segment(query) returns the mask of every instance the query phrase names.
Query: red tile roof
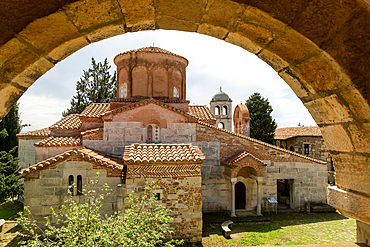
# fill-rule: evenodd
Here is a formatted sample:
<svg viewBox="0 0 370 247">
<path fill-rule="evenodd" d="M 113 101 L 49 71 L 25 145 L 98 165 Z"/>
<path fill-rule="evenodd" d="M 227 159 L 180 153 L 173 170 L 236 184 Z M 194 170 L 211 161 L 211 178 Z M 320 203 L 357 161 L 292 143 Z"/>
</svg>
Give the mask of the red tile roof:
<svg viewBox="0 0 370 247">
<path fill-rule="evenodd" d="M 196 121 L 193 116 L 181 110 L 171 106 L 165 104 L 161 102 L 154 99 L 146 99 L 131 105 L 121 107 L 114 110 L 108 111 L 103 114 L 104 115 L 119 113 L 120 112 L 129 110 L 146 105 L 151 104 L 155 104 L 162 107 L 178 113 L 184 115 L 184 116 L 192 118 Z"/>
<path fill-rule="evenodd" d="M 262 164 L 262 165 L 267 166 L 267 163 L 266 163 L 249 153 L 245 151 L 240 154 L 237 155 L 229 158 L 221 162 L 223 163 L 230 166 L 230 165 L 234 164 L 243 159 L 247 157 L 250 157 Z"/>
<path fill-rule="evenodd" d="M 19 134 L 17 134 L 17 137 L 47 137 L 49 136 L 51 132 L 49 128 L 45 128 L 37 130 L 36 130 L 23 133 Z"/>
<path fill-rule="evenodd" d="M 225 129 L 219 128 L 215 126 L 205 123 L 198 121 L 198 124 L 206 126 L 229 134 L 237 137 L 242 138 L 261 145 L 277 150 L 282 152 L 291 154 L 292 155 L 318 163 L 322 164 L 326 164 L 326 162 L 308 157 L 282 148 L 278 147 L 274 145 L 263 142 L 256 139 L 251 138 L 240 134 L 235 133 Z"/>
<path fill-rule="evenodd" d="M 42 140 L 34 144 L 36 146 L 48 147 L 53 146 L 80 146 L 82 145 L 81 138 L 79 137 L 57 137 L 53 136 Z"/>
<path fill-rule="evenodd" d="M 76 130 L 81 128 L 82 123 L 80 119 L 78 114 L 72 114 L 70 115 L 69 115 L 60 120 L 51 126 L 50 125 L 50 129 L 55 129 L 72 130 Z"/>
<path fill-rule="evenodd" d="M 193 116 L 199 119 L 199 120 L 208 121 L 216 121 L 216 119 L 210 110 L 206 105 L 189 105 L 189 107 L 188 114 Z"/>
<path fill-rule="evenodd" d="M 275 134 L 275 139 L 282 140 L 290 139 L 290 138 L 307 136 L 316 137 L 322 137 L 322 135 L 319 127 L 317 126 L 311 126 L 309 127 L 292 127 L 282 128 L 276 129 Z"/>
<path fill-rule="evenodd" d="M 106 112 L 110 110 L 110 104 L 108 103 L 93 103 L 86 107 L 86 109 L 79 115 L 82 117 L 94 118 L 98 118 Z"/>
<path fill-rule="evenodd" d="M 185 59 L 185 58 L 181 56 L 166 50 L 158 47 L 144 47 L 142 48 L 136 49 L 124 52 L 117 55 L 116 55 L 114 59 L 119 56 L 122 55 L 132 53 L 140 52 L 157 53 L 161 53 L 169 55 L 171 55 L 183 58 Z"/>
<path fill-rule="evenodd" d="M 63 153 L 55 156 L 24 169 L 22 169 L 20 173 L 23 174 L 29 173 L 33 171 L 40 170 L 46 168 L 51 165 L 61 161 L 63 161 L 73 156 L 77 156 L 87 161 L 93 162 L 93 163 L 113 169 L 118 169 L 122 170 L 124 165 L 121 159 L 117 157 L 111 156 L 104 153 L 83 147 L 76 149 L 70 150 Z"/>
<path fill-rule="evenodd" d="M 148 163 L 177 162 L 183 162 L 192 163 L 206 160 L 205 157 L 197 146 L 193 146 L 190 144 L 133 144 L 130 146 L 126 146 L 123 157 L 123 161 L 130 163 Z"/>
</svg>

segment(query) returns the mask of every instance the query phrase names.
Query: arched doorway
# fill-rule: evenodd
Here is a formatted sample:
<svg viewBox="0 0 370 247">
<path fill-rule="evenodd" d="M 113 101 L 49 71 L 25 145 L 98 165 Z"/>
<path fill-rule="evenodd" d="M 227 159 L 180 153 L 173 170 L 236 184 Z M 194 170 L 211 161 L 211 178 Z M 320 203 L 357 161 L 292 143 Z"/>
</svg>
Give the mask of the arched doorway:
<svg viewBox="0 0 370 247">
<path fill-rule="evenodd" d="M 245 209 L 246 197 L 246 188 L 244 184 L 245 183 L 239 182 L 238 181 L 235 185 L 235 209 Z"/>
</svg>

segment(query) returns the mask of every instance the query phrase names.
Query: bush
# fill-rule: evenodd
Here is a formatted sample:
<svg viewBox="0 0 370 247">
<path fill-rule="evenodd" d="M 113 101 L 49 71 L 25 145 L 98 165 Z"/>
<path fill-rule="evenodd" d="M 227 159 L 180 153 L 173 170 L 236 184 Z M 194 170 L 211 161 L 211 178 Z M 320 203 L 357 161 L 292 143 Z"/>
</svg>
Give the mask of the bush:
<svg viewBox="0 0 370 247">
<path fill-rule="evenodd" d="M 181 241 L 166 241 L 166 236 L 171 234 L 168 228 L 168 224 L 170 219 L 169 215 L 170 211 L 158 203 L 154 191 L 157 187 L 154 183 L 148 184 L 142 195 L 135 198 L 132 192 L 128 198 L 129 206 L 123 213 L 117 212 L 110 216 L 106 215 L 102 216 L 99 212 L 105 195 L 109 194 L 109 189 L 107 185 L 98 192 L 94 189 L 99 180 L 91 180 L 89 191 L 84 190 L 85 202 L 79 204 L 75 201 L 70 192 L 67 200 L 61 207 L 60 213 L 56 213 L 52 207 L 50 209 L 52 216 L 56 221 L 55 225 L 51 223 L 50 218 L 46 217 L 43 229 L 39 228 L 37 222 L 31 219 L 32 215 L 28 208 L 24 208 L 30 215 L 30 219 L 21 212 L 17 222 L 25 231 L 22 236 L 31 239 L 21 243 L 26 246 L 143 246 L 147 247 L 156 246 L 174 246 L 183 242 Z"/>
</svg>

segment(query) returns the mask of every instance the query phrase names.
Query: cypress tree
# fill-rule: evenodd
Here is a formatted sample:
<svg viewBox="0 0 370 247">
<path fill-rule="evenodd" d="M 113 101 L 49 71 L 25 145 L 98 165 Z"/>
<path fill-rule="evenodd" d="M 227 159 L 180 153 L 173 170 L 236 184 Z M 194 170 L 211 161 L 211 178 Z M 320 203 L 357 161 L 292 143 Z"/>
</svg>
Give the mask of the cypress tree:
<svg viewBox="0 0 370 247">
<path fill-rule="evenodd" d="M 275 121 L 272 117 L 271 114 L 273 110 L 268 100 L 263 98 L 260 94 L 256 92 L 248 98 L 245 104 L 248 108 L 250 115 L 250 135 L 252 138 L 260 140 L 267 143 L 273 144 L 275 143 L 274 139 L 274 135 L 277 125 Z"/>
<path fill-rule="evenodd" d="M 109 71 L 111 67 L 108 62 L 106 57 L 103 63 L 99 62 L 97 63 L 93 57 L 91 63 L 92 67 L 87 70 L 88 71 L 83 70 L 83 74 L 79 81 L 77 81 L 76 86 L 76 94 L 69 103 L 71 103 L 71 107 L 62 113 L 63 117 L 72 114 L 80 114 L 86 107 L 92 103 L 108 103 L 110 98 L 115 98 L 116 92 L 116 71 L 112 76 Z"/>
</svg>

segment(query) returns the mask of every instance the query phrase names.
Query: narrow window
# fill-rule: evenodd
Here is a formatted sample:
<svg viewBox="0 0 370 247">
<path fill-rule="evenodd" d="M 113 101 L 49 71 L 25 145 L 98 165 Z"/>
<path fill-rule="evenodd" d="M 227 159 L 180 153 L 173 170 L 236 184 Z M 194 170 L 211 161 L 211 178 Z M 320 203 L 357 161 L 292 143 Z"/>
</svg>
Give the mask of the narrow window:
<svg viewBox="0 0 370 247">
<path fill-rule="evenodd" d="M 292 146 L 290 146 L 290 151 L 294 152 L 294 147 Z"/>
<path fill-rule="evenodd" d="M 304 154 L 309 154 L 310 153 L 309 150 L 309 144 L 304 144 Z"/>
<path fill-rule="evenodd" d="M 216 106 L 215 109 L 215 115 L 220 115 L 220 110 L 219 106 Z"/>
<path fill-rule="evenodd" d="M 224 129 L 224 123 L 220 122 L 218 124 L 218 128 L 220 128 Z"/>
<path fill-rule="evenodd" d="M 156 193 L 155 197 L 158 202 L 160 199 L 160 193 Z"/>
<path fill-rule="evenodd" d="M 227 106 L 223 106 L 223 115 L 227 115 Z"/>
<path fill-rule="evenodd" d="M 148 141 L 152 141 L 152 132 L 153 130 L 151 125 L 149 125 L 147 129 L 147 135 Z"/>
<path fill-rule="evenodd" d="M 82 177 L 83 176 L 79 175 L 77 177 L 77 195 L 82 195 Z"/>
<path fill-rule="evenodd" d="M 74 182 L 74 178 L 73 175 L 70 175 L 68 179 L 69 179 L 68 183 L 69 187 L 69 192 L 70 190 L 71 195 L 73 195 L 73 186 L 72 186 Z"/>
</svg>

